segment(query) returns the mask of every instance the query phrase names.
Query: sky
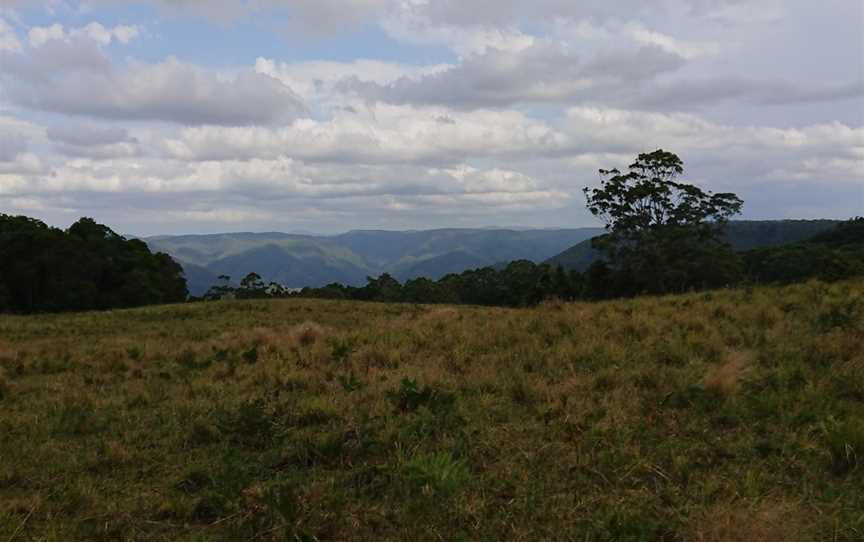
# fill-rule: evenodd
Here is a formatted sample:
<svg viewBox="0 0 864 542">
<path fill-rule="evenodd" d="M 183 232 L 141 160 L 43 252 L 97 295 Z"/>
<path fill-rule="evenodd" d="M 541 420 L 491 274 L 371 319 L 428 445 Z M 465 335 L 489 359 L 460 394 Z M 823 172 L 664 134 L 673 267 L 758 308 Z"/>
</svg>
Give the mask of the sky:
<svg viewBox="0 0 864 542">
<path fill-rule="evenodd" d="M 423 229 L 445 227 L 575 227 L 599 225 L 586 209 L 582 188 L 599 185 L 598 169 L 625 168 L 639 154 L 660 148 L 678 154 L 686 165 L 683 180 L 715 192 L 734 192 L 745 201 L 742 219 L 845 218 L 864 214 L 864 3 L 859 0 L 317 0 L 157 0 L 133 2 L 110 0 L 0 0 L 0 213 L 28 215 L 62 228 L 87 215 L 128 235 L 268 231 L 333 233 L 356 229 Z"/>
</svg>

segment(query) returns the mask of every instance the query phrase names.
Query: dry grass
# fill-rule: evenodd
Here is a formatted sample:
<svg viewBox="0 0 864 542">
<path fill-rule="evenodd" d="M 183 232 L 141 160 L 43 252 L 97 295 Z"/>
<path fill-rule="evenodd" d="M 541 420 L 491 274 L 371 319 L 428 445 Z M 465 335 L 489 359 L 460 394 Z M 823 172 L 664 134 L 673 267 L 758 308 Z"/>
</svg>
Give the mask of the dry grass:
<svg viewBox="0 0 864 542">
<path fill-rule="evenodd" d="M 849 542 L 864 540 L 864 495 L 858 455 L 864 448 L 864 323 L 848 305 L 864 295 L 864 281 L 727 291 L 603 303 L 552 303 L 533 309 L 417 306 L 311 300 L 231 301 L 97 313 L 0 318 L 0 539 L 31 540 L 553 540 L 622 541 L 807 540 Z"/>
<path fill-rule="evenodd" d="M 787 501 L 767 500 L 749 506 L 744 503 L 719 504 L 712 507 L 696 518 L 692 528 L 692 539 L 696 542 L 764 542 L 768 541 L 799 542 L 814 540 L 814 518 L 802 505 Z"/>
<path fill-rule="evenodd" d="M 752 353 L 739 351 L 732 351 L 726 357 L 722 364 L 710 371 L 706 376 L 704 381 L 704 385 L 706 389 L 721 396 L 727 397 L 732 395 L 739 389 L 742 379 L 748 372 L 752 363 Z"/>
<path fill-rule="evenodd" d="M 326 335 L 325 329 L 320 325 L 314 322 L 308 321 L 295 327 L 291 333 L 291 337 L 301 346 L 310 346 L 322 340 Z"/>
</svg>

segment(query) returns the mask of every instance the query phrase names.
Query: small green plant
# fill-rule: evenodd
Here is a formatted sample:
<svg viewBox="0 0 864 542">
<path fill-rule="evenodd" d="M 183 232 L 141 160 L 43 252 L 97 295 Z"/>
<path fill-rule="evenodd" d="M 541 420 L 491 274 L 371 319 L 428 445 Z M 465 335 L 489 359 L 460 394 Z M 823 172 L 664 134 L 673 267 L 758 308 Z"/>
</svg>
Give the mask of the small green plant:
<svg viewBox="0 0 864 542">
<path fill-rule="evenodd" d="M 350 393 L 358 390 L 363 387 L 363 383 L 357 379 L 353 372 L 346 376 L 342 375 L 338 375 L 337 379 L 344 391 Z M 2 392 L 2 388 L 0 388 L 0 392 Z"/>
<path fill-rule="evenodd" d="M 864 468 L 864 420 L 852 418 L 841 422 L 832 418 L 823 423 L 822 428 L 825 440 L 831 459 L 831 471 L 838 476 L 844 476 Z"/>
<path fill-rule="evenodd" d="M 234 443 L 249 448 L 262 449 L 271 444 L 276 435 L 275 427 L 272 419 L 266 410 L 264 401 L 259 399 L 242 403 L 236 410 L 222 410 L 214 414 L 214 420 L 221 433 Z"/>
<path fill-rule="evenodd" d="M 403 466 L 402 471 L 405 482 L 411 490 L 418 490 L 426 494 L 432 494 L 442 497 L 447 497 L 456 493 L 470 481 L 471 475 L 468 465 L 464 460 L 455 458 L 449 453 L 440 452 L 438 453 L 420 454 L 413 457 Z"/>
<path fill-rule="evenodd" d="M 349 338 L 344 339 L 336 337 L 336 338 L 331 339 L 330 343 L 331 347 L 331 356 L 334 361 L 341 363 L 347 359 L 354 350 L 354 341 Z"/>
<path fill-rule="evenodd" d="M 415 379 L 403 379 L 398 390 L 394 392 L 388 392 L 386 396 L 389 401 L 394 404 L 398 411 L 405 413 L 416 411 L 420 406 L 425 406 L 434 412 L 444 412 L 452 408 L 456 398 L 451 394 L 442 391 L 436 390 L 428 386 L 420 387 Z"/>
<path fill-rule="evenodd" d="M 258 345 L 253 345 L 252 347 L 242 353 L 242 360 L 248 364 L 256 364 L 259 358 L 259 354 Z"/>
<path fill-rule="evenodd" d="M 137 346 L 131 346 L 126 349 L 126 353 L 129 359 L 133 361 L 140 361 L 144 355 L 144 351 L 141 347 Z"/>
</svg>

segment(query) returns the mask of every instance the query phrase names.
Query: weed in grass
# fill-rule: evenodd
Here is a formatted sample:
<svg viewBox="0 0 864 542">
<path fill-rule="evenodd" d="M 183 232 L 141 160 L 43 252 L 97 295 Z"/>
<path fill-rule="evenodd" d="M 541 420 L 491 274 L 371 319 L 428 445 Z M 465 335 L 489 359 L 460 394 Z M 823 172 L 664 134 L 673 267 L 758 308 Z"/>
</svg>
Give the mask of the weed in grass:
<svg viewBox="0 0 864 542">
<path fill-rule="evenodd" d="M 349 393 L 360 390 L 364 387 L 362 382 L 357 379 L 352 371 L 347 377 L 344 375 L 340 375 L 336 378 L 345 392 Z M 2 387 L 0 387 L 0 396 L 2 396 Z"/>
<path fill-rule="evenodd" d="M 452 394 L 426 386 L 420 387 L 415 379 L 403 379 L 398 390 L 387 392 L 386 396 L 389 401 L 395 406 L 398 411 L 403 413 L 416 411 L 420 406 L 425 406 L 434 412 L 443 412 L 452 409 L 454 405 L 455 398 Z"/>
<path fill-rule="evenodd" d="M 126 348 L 126 354 L 129 359 L 137 362 L 142 360 L 144 356 L 144 349 L 139 346 L 131 346 Z"/>
<path fill-rule="evenodd" d="M 425 495 L 432 495 L 445 498 L 453 495 L 470 482 L 471 474 L 468 465 L 464 460 L 454 458 L 450 453 L 439 452 L 415 455 L 402 466 L 401 473 L 402 479 L 409 491 L 414 494 L 419 492 Z"/>
<path fill-rule="evenodd" d="M 829 419 L 821 426 L 831 460 L 830 469 L 836 476 L 845 476 L 855 472 L 864 471 L 864 418 L 852 418 L 844 421 Z"/>
<path fill-rule="evenodd" d="M 354 341 L 350 339 L 340 338 L 334 338 L 330 340 L 331 352 L 331 357 L 335 362 L 342 363 L 348 358 L 355 348 Z"/>
<path fill-rule="evenodd" d="M 254 345 L 242 353 L 241 356 L 244 362 L 251 365 L 257 363 L 259 358 L 259 354 L 258 345 Z"/>
<path fill-rule="evenodd" d="M 244 402 L 234 409 L 221 409 L 213 414 L 215 426 L 219 428 L 220 433 L 230 440 L 234 444 L 255 449 L 263 449 L 272 443 L 276 433 L 273 421 L 267 412 L 263 400 L 256 399 Z"/>
</svg>

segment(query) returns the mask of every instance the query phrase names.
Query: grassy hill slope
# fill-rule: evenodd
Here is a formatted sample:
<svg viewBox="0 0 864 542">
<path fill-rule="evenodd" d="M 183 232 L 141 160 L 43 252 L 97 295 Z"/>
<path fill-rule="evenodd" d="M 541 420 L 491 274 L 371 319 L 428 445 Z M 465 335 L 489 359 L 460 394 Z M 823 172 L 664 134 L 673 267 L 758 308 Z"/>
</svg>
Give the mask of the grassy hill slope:
<svg viewBox="0 0 864 542">
<path fill-rule="evenodd" d="M 736 290 L 593 304 L 553 304 L 521 310 L 294 300 L 216 302 L 98 313 L 0 318 L 0 540 L 481 540 L 860 541 L 864 535 L 864 280 Z"/>
</svg>

